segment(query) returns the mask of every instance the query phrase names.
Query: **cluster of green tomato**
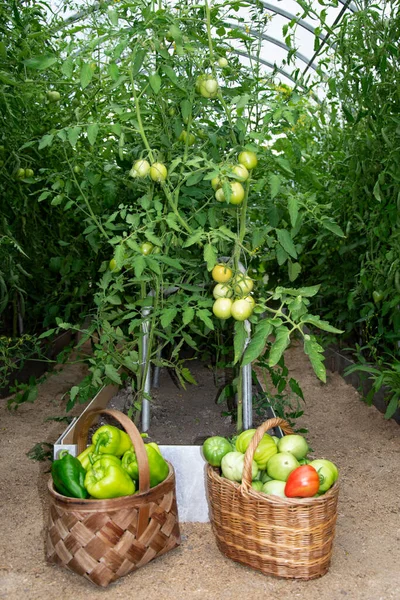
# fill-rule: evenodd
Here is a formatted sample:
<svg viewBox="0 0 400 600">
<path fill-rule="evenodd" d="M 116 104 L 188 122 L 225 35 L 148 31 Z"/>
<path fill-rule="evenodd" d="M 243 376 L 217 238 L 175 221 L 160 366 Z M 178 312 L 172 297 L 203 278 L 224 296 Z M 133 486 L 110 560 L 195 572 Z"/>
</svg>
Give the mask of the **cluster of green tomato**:
<svg viewBox="0 0 400 600">
<path fill-rule="evenodd" d="M 243 321 L 249 318 L 253 311 L 255 304 L 254 298 L 250 295 L 254 286 L 253 280 L 245 274 L 239 272 L 234 276 L 232 271 L 226 264 L 217 264 L 213 269 L 211 274 L 214 281 L 217 282 L 213 290 L 213 295 L 215 299 L 212 310 L 215 316 L 222 320 L 228 319 L 232 316 L 236 321 Z"/>
<path fill-rule="evenodd" d="M 27 169 L 22 168 L 18 168 L 14 176 L 18 179 L 32 178 L 34 175 L 34 171 L 30 168 L 25 168 Z"/>
<path fill-rule="evenodd" d="M 129 175 L 134 178 L 144 178 L 150 175 L 150 177 L 154 182 L 161 183 L 165 181 L 167 177 L 168 173 L 166 166 L 160 162 L 156 162 L 151 165 L 148 161 L 144 159 L 140 159 L 135 162 L 130 170 Z"/>
<path fill-rule="evenodd" d="M 256 154 L 254 152 L 245 150 L 238 155 L 238 163 L 230 168 L 230 172 L 227 174 L 228 178 L 230 174 L 235 177 L 235 181 L 228 181 L 231 192 L 229 203 L 235 205 L 241 205 L 245 196 L 245 191 L 242 184 L 244 182 L 249 178 L 251 170 L 255 168 L 258 162 Z M 211 180 L 211 184 L 215 192 L 215 197 L 218 202 L 225 202 L 226 200 L 225 193 L 223 187 L 223 179 L 219 177 L 216 177 Z"/>
</svg>

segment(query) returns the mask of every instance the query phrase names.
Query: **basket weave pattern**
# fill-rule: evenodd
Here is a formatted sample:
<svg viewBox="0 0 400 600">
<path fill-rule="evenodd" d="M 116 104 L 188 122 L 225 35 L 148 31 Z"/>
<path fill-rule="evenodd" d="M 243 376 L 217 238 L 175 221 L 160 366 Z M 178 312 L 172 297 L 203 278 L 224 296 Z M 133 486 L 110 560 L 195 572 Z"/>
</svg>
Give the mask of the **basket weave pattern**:
<svg viewBox="0 0 400 600">
<path fill-rule="evenodd" d="M 288 578 L 311 579 L 322 576 L 328 571 L 331 559 L 337 512 L 337 504 L 339 487 L 337 483 L 325 494 L 317 498 L 291 499 L 262 494 L 251 488 L 251 462 L 256 448 L 263 434 L 269 429 L 278 425 L 287 433 L 293 432 L 285 421 L 281 419 L 271 419 L 259 427 L 246 453 L 245 464 L 242 484 L 235 483 L 221 476 L 219 470 L 208 466 L 207 471 L 207 484 L 211 513 L 211 521 L 217 544 L 221 552 L 231 559 L 269 575 Z"/>
<path fill-rule="evenodd" d="M 180 539 L 175 487 L 175 477 L 172 465 L 168 463 L 170 470 L 168 477 L 160 484 L 150 490 L 146 481 L 146 473 L 140 480 L 139 494 L 106 500 L 68 498 L 55 491 L 52 480 L 49 481 L 50 504 L 47 543 L 47 560 L 82 575 L 93 583 L 104 587 L 179 545 Z M 131 435 L 138 458 L 140 478 L 141 468 L 146 468 L 141 459 L 146 453 L 140 433 L 136 432 L 139 437 Z M 112 415 L 123 424 L 130 435 L 132 422 L 124 416 L 110 410 L 100 412 Z M 137 449 L 141 443 L 144 455 Z M 149 489 L 142 491 L 143 485 Z M 93 420 L 94 412 L 89 414 Z"/>
</svg>

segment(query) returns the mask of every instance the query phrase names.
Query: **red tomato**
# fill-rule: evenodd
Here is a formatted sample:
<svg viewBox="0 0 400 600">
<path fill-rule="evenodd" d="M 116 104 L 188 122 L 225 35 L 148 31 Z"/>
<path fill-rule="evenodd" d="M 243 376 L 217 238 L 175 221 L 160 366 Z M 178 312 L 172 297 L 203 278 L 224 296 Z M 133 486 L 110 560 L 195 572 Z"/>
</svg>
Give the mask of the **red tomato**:
<svg viewBox="0 0 400 600">
<path fill-rule="evenodd" d="M 313 497 L 318 492 L 320 484 L 318 473 L 315 468 L 310 465 L 302 465 L 291 472 L 286 482 L 285 491 L 285 495 L 290 498 L 297 497 Z"/>
</svg>

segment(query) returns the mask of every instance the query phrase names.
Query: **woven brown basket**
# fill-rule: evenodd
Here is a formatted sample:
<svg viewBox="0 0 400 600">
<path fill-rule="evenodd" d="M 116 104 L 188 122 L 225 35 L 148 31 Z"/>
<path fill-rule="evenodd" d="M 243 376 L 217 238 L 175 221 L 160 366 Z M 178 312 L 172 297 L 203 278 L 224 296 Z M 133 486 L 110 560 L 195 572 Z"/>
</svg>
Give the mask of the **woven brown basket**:
<svg viewBox="0 0 400 600">
<path fill-rule="evenodd" d="M 160 484 L 150 489 L 148 460 L 143 440 L 134 424 L 126 415 L 114 410 L 91 410 L 82 421 L 78 422 L 75 433 L 79 453 L 85 448 L 89 429 L 95 417 L 100 413 L 110 415 L 120 423 L 131 438 L 137 457 L 139 469 L 139 491 L 134 495 L 105 500 L 69 498 L 55 492 L 51 478 L 48 486 L 50 494 L 50 505 L 47 541 L 47 560 L 81 575 L 95 584 L 104 587 L 179 545 L 180 537 L 177 509 L 174 471 L 172 465 L 168 462 L 170 470 L 168 477 Z"/>
<path fill-rule="evenodd" d="M 280 426 L 287 435 L 294 432 L 285 420 L 278 418 L 267 420 L 258 428 L 246 452 L 244 466 L 242 484 L 233 482 L 221 476 L 219 469 L 207 466 L 207 484 L 212 526 L 218 547 L 223 554 L 235 561 L 267 574 L 285 578 L 310 579 L 320 577 L 328 571 L 330 563 L 337 516 L 337 506 L 339 486 L 337 482 L 322 496 L 315 498 L 291 499 L 268 495 L 255 491 L 251 486 L 251 463 L 256 449 L 264 433 L 273 427 Z"/>
</svg>

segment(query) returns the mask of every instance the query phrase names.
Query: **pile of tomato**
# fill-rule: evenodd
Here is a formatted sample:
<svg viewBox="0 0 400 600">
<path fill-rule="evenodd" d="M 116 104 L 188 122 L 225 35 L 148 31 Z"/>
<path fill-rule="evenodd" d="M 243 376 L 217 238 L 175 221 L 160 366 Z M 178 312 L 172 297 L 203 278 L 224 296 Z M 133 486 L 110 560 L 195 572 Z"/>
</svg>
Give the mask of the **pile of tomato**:
<svg viewBox="0 0 400 600">
<path fill-rule="evenodd" d="M 338 478 L 338 469 L 334 463 L 329 460 L 320 458 L 314 459 L 308 458 L 309 448 L 308 444 L 304 437 L 298 434 L 292 434 L 279 438 L 265 433 L 255 451 L 252 463 L 252 488 L 261 493 L 290 498 L 297 498 L 318 497 L 325 493 L 331 488 Z M 243 474 L 244 456 L 256 430 L 250 428 L 231 440 L 220 436 L 209 437 L 203 444 L 203 456 L 211 466 L 220 468 L 222 476 L 232 481 L 241 482 Z"/>
</svg>

